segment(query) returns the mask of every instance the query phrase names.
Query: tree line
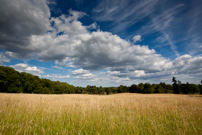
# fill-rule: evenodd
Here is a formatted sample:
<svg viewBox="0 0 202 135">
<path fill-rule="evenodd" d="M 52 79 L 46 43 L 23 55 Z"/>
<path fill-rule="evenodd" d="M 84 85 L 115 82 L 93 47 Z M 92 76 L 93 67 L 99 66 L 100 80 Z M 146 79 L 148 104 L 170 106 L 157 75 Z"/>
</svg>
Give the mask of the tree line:
<svg viewBox="0 0 202 135">
<path fill-rule="evenodd" d="M 173 88 L 173 93 L 176 94 L 193 94 L 198 93 L 202 94 L 202 82 L 201 80 L 201 84 L 195 85 L 197 84 L 190 84 L 187 82 L 186 84 L 182 84 L 181 81 L 178 80 L 178 82 L 175 77 L 172 78 L 173 86 L 172 84 Z"/>
<path fill-rule="evenodd" d="M 198 93 L 202 94 L 202 85 L 190 84 L 189 83 L 183 84 L 179 81 L 178 82 L 174 76 L 172 79 L 173 83 L 172 85 L 161 82 L 158 84 L 143 83 L 139 83 L 138 85 L 134 84 L 130 86 L 131 87 L 121 85 L 118 87 L 104 87 L 100 86 L 100 87 L 88 85 L 87 87 L 76 87 L 65 82 L 56 81 L 52 81 L 48 79 L 38 77 L 25 72 L 21 72 L 21 73 L 9 67 L 0 66 L 0 92 L 7 93 L 26 93 L 47 94 L 61 94 L 65 93 L 69 94 L 73 93 L 86 94 L 104 94 L 125 93 L 129 93 L 127 92 L 134 93 L 165 93 L 186 94 L 191 94 Z"/>
<path fill-rule="evenodd" d="M 71 93 L 75 93 L 75 88 L 74 86 L 64 82 L 54 81 L 50 81 L 52 80 L 42 78 L 42 79 L 37 76 L 35 76 L 25 72 L 22 72 L 20 73 L 12 68 L 8 67 L 0 66 L 0 92 L 15 93 L 29 93 L 48 94 L 54 94 Z"/>
</svg>

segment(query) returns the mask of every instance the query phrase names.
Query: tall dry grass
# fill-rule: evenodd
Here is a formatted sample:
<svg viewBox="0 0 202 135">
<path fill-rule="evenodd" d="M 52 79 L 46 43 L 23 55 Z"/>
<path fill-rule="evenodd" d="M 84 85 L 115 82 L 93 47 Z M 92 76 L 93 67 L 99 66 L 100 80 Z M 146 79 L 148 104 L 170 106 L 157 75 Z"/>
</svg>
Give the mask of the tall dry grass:
<svg viewBox="0 0 202 135">
<path fill-rule="evenodd" d="M 105 96 L 93 95 L 46 95 L 24 94 L 0 94 L 0 134 L 4 135 L 13 134 L 60 134 L 100 134 L 104 135 L 109 134 L 109 135 L 116 134 L 160 134 L 158 135 L 167 134 L 173 135 L 178 134 L 185 134 L 189 135 L 202 134 L 202 97 L 197 96 L 166 94 L 149 94 L 151 95 L 143 94 L 118 94 Z"/>
</svg>

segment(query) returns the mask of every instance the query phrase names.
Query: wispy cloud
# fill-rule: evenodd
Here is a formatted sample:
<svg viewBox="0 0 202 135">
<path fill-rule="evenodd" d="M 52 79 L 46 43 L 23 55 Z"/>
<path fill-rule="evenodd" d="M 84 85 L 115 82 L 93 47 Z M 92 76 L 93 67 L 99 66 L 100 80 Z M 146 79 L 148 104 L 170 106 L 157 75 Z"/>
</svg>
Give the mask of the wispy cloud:
<svg viewBox="0 0 202 135">
<path fill-rule="evenodd" d="M 202 18 L 201 16 L 202 12 L 201 8 L 202 10 L 202 1 L 198 0 L 194 0 L 191 5 L 191 7 L 186 16 L 189 20 L 188 21 L 190 25 L 189 26 L 187 29 L 185 38 L 189 38 L 191 39 L 187 41 L 189 41 L 188 44 L 186 44 L 187 51 L 192 55 L 194 55 L 198 53 L 202 53 L 200 51 L 200 47 L 202 44 L 202 31 L 201 33 L 202 29 Z"/>
<path fill-rule="evenodd" d="M 180 55 L 178 51 L 177 52 L 177 47 L 176 46 L 170 38 L 168 34 L 164 33 L 163 33 L 166 39 L 169 44 L 171 49 L 175 54 L 178 58 Z"/>
<path fill-rule="evenodd" d="M 0 65 L 3 65 L 4 62 L 10 62 L 10 58 L 9 60 L 4 54 L 0 53 Z"/>
<path fill-rule="evenodd" d="M 109 28 L 113 33 L 117 33 L 124 36 L 128 39 L 132 39 L 136 35 L 142 35 L 142 37 L 148 37 L 155 33 L 157 37 L 153 41 L 154 43 L 159 44 L 163 44 L 170 47 L 176 57 L 184 54 L 187 52 L 179 52 L 179 48 L 183 45 L 184 49 L 192 55 L 199 53 L 198 47 L 202 40 L 201 39 L 202 24 L 201 23 L 202 20 L 200 16 L 202 13 L 202 3 L 200 0 L 188 1 L 171 1 L 167 0 L 163 1 L 159 0 L 147 0 L 135 1 L 129 0 L 123 1 L 119 0 L 111 1 L 105 0 L 101 0 L 97 7 L 95 7 L 93 11 L 95 20 L 104 22 L 105 21 L 109 22 Z M 130 35 L 124 34 L 126 30 L 132 29 L 131 25 L 135 31 L 130 32 Z"/>
<path fill-rule="evenodd" d="M 70 75 L 66 74 L 68 75 L 55 74 L 46 74 L 48 75 L 43 75 L 43 77 L 48 78 L 52 78 L 53 80 L 58 79 L 66 79 L 70 78 Z"/>
<path fill-rule="evenodd" d="M 127 0 L 124 1 L 120 0 L 111 1 L 105 0 L 100 1 L 100 2 L 97 7 L 95 7 L 93 11 L 94 15 L 94 19 L 98 21 L 109 21 L 114 22 L 110 25 L 114 26 L 112 28 L 113 31 L 118 32 L 122 32 L 132 25 L 136 24 L 135 23 L 153 13 L 152 12 L 154 9 L 155 11 L 156 4 L 157 4 L 159 0 L 143 0 L 139 1 Z"/>
</svg>

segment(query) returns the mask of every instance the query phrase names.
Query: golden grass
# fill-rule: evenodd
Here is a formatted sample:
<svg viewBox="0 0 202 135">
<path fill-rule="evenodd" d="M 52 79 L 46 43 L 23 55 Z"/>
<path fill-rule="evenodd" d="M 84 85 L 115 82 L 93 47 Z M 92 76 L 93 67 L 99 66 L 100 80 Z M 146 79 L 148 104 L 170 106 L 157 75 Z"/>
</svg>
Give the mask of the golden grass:
<svg viewBox="0 0 202 135">
<path fill-rule="evenodd" d="M 202 134 L 202 97 L 200 96 L 179 95 L 169 94 L 131 94 L 102 95 L 79 95 L 75 94 L 67 95 L 47 95 L 25 94 L 0 94 L 0 135 L 17 134 L 60 134 L 100 134 L 104 135 L 109 134 L 109 135 L 116 134 L 157 134 L 161 135 L 166 134 L 185 134 L 189 135 L 196 134 Z"/>
</svg>

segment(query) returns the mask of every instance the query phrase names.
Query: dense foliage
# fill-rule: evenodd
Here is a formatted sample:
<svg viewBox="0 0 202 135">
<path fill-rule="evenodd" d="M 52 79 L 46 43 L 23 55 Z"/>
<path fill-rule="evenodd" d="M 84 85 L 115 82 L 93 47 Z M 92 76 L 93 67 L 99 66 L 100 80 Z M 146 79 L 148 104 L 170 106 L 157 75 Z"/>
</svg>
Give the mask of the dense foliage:
<svg viewBox="0 0 202 135">
<path fill-rule="evenodd" d="M 198 84 L 200 85 L 193 84 L 189 84 L 188 81 L 186 84 L 182 84 L 179 80 L 177 82 L 175 77 L 174 76 L 172 80 L 173 82 L 173 92 L 176 94 L 193 94 L 198 93 L 202 94 L 202 85 Z"/>
<path fill-rule="evenodd" d="M 50 81 L 52 80 L 42 78 L 42 79 L 37 76 L 32 75 L 28 73 L 22 72 L 20 73 L 12 68 L 8 67 L 0 66 L 0 92 L 15 93 L 28 93 L 49 94 L 54 94 L 71 93 L 92 94 L 103 94 L 124 93 L 128 92 L 133 93 L 167 93 L 184 94 L 188 94 L 201 93 L 202 95 L 202 85 L 190 84 L 189 83 L 183 84 L 179 81 L 178 82 L 174 76 L 172 80 L 173 81 L 173 85 L 167 84 L 163 82 L 159 83 L 160 84 L 141 83 L 137 85 L 135 84 L 131 85 L 130 87 L 121 85 L 118 87 L 105 87 L 99 86 L 101 87 L 92 86 L 88 85 L 86 88 L 82 87 L 76 87 L 67 83 L 63 82 L 55 81 Z"/>
<path fill-rule="evenodd" d="M 57 81 L 52 81 L 48 79 L 41 79 L 37 76 L 32 75 L 28 73 L 23 72 L 19 73 L 19 72 L 9 67 L 6 67 L 0 66 L 0 92 L 17 93 L 31 93 L 52 94 L 71 93 L 75 93 L 75 87 L 66 83 Z"/>
</svg>

